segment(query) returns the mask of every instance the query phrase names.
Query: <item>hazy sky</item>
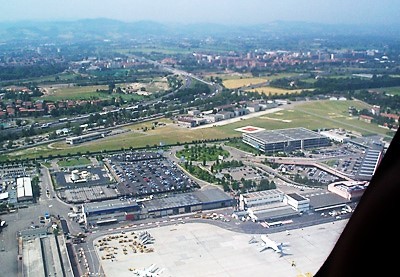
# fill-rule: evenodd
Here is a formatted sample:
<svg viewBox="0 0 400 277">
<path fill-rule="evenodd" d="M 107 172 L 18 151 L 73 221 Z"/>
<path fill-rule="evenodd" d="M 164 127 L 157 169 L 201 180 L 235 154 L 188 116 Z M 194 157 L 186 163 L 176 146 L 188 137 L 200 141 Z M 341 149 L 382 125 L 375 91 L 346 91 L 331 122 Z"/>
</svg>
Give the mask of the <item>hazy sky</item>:
<svg viewBox="0 0 400 277">
<path fill-rule="evenodd" d="M 371 24 L 400 24 L 400 0 L 395 0 L 0 0 L 1 11 L 0 16 L 0 21 L 39 20 L 70 20 L 101 17 L 127 21 L 151 20 L 161 22 L 193 23 L 204 22 L 235 24 L 248 24 L 269 22 L 277 20 L 329 23 Z"/>
</svg>

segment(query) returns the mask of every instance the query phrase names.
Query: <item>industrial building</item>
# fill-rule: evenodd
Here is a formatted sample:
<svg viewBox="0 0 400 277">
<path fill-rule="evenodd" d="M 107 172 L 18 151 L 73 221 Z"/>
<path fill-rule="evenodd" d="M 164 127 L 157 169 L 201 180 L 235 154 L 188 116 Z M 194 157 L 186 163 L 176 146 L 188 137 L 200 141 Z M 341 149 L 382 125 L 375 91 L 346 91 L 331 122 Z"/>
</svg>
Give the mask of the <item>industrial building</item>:
<svg viewBox="0 0 400 277">
<path fill-rule="evenodd" d="M 56 276 L 73 277 L 72 268 L 68 254 L 65 241 L 63 236 L 56 236 L 47 234 L 46 230 L 42 229 L 36 229 L 34 230 L 29 230 L 21 231 L 19 239 L 21 248 L 19 263 L 20 263 L 19 270 L 19 276 Z"/>
<path fill-rule="evenodd" d="M 316 132 L 303 128 L 290 128 L 288 129 L 284 129 L 263 131 L 254 133 L 243 133 L 242 138 L 243 142 L 265 153 L 288 152 L 299 150 L 329 146 L 330 142 L 328 138 Z"/>
<path fill-rule="evenodd" d="M 91 133 L 79 136 L 69 137 L 66 138 L 66 143 L 72 145 L 78 144 L 81 143 L 98 139 L 103 138 L 107 135 L 106 134 L 105 132 L 93 132 L 95 133 Z"/>
<path fill-rule="evenodd" d="M 32 189 L 31 178 L 29 177 L 22 177 L 16 179 L 17 183 L 17 198 L 18 202 L 28 202 L 33 200 L 33 194 Z"/>
</svg>

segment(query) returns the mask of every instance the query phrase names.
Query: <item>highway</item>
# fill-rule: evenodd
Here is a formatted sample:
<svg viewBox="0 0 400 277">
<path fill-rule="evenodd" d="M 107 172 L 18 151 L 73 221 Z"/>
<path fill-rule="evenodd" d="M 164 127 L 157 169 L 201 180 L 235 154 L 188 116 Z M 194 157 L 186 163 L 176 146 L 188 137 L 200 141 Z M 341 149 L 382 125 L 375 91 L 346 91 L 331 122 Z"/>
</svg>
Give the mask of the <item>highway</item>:
<svg viewBox="0 0 400 277">
<path fill-rule="evenodd" d="M 159 67 L 165 70 L 174 74 L 182 76 L 186 78 L 193 79 L 197 80 L 197 81 L 205 84 L 214 88 L 214 92 L 216 93 L 221 92 L 223 88 L 220 84 L 212 82 L 209 82 L 191 73 L 187 72 L 183 70 L 177 69 L 153 60 L 148 59 L 144 57 L 139 57 L 133 56 L 133 58 L 143 60 L 149 63 Z"/>
</svg>

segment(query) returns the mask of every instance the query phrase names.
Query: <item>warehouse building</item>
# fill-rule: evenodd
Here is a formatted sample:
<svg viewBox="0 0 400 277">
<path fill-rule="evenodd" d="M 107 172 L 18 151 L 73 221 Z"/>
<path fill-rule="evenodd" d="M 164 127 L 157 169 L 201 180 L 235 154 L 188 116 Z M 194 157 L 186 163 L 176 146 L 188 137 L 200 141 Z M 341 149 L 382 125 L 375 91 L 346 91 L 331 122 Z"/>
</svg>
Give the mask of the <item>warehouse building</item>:
<svg viewBox="0 0 400 277">
<path fill-rule="evenodd" d="M 72 145 L 73 145 L 86 142 L 89 141 L 96 140 L 102 138 L 104 138 L 107 134 L 104 132 L 95 132 L 91 133 L 78 136 L 71 137 L 67 137 L 66 139 L 66 143 Z"/>
<path fill-rule="evenodd" d="M 27 230 L 19 232 L 19 239 L 22 246 L 21 256 L 18 276 L 56 276 L 73 277 L 72 268 L 70 260 L 67 252 L 66 243 L 63 236 L 56 236 L 47 234 L 46 230 L 42 229 L 37 229 L 33 230 Z"/>
<path fill-rule="evenodd" d="M 33 200 L 33 194 L 32 189 L 31 178 L 29 177 L 20 177 L 22 178 L 17 178 L 17 198 L 18 202 L 28 202 Z"/>
<path fill-rule="evenodd" d="M 243 142 L 265 153 L 288 152 L 299 150 L 329 146 L 330 142 L 328 138 L 316 132 L 303 128 L 290 128 L 288 129 L 284 129 L 263 131 L 255 133 L 243 133 L 242 138 Z"/>
</svg>

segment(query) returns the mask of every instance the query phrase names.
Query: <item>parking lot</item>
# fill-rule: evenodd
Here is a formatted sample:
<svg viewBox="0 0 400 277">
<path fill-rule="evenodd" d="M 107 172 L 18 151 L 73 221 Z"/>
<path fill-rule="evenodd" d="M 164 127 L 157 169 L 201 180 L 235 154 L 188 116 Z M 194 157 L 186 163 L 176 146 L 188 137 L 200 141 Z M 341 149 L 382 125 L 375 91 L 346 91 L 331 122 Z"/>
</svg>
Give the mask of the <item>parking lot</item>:
<svg viewBox="0 0 400 277">
<path fill-rule="evenodd" d="M 224 174 L 229 173 L 233 180 L 239 181 L 244 178 L 244 179 L 249 180 L 259 181 L 262 179 L 268 178 L 268 174 L 260 170 L 254 169 L 253 167 L 249 166 L 243 166 L 239 167 L 231 168 L 221 170 L 221 173 Z"/>
<path fill-rule="evenodd" d="M 285 174 L 290 175 L 293 180 L 295 176 L 299 176 L 307 179 L 319 184 L 327 184 L 335 182 L 339 180 L 340 178 L 329 173 L 316 167 L 311 166 L 291 165 L 280 165 L 277 170 L 282 173 Z"/>
<path fill-rule="evenodd" d="M 117 189 L 122 195 L 131 196 L 142 196 L 160 193 L 168 193 L 180 191 L 185 191 L 198 186 L 178 168 L 175 163 L 166 159 L 161 154 L 150 152 L 127 152 L 129 153 L 118 154 L 108 157 L 106 164 L 108 165 L 111 172 L 118 182 Z"/>
</svg>

